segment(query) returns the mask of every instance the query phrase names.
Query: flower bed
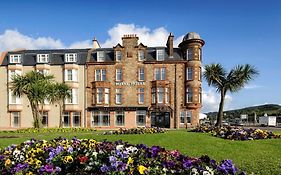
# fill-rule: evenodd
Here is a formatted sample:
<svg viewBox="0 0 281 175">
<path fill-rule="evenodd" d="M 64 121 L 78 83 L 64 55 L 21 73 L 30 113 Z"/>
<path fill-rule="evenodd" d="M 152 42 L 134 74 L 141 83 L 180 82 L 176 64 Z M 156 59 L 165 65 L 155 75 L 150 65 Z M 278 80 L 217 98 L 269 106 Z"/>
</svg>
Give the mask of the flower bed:
<svg viewBox="0 0 281 175">
<path fill-rule="evenodd" d="M 41 129 L 33 128 L 28 128 L 24 129 L 20 129 L 12 131 L 0 131 L 3 133 L 49 133 L 66 132 L 89 132 L 96 131 L 96 129 L 90 128 L 39 128 Z"/>
<path fill-rule="evenodd" d="M 121 128 L 120 129 L 113 131 L 109 131 L 102 133 L 105 135 L 110 135 L 115 134 L 119 135 L 124 134 L 144 134 L 161 133 L 165 133 L 166 131 L 165 129 L 157 127 L 150 127 L 152 128 L 144 127 L 140 127 L 138 128 L 127 129 Z"/>
<path fill-rule="evenodd" d="M 193 158 L 183 155 L 177 151 L 168 151 L 161 147 L 157 146 L 149 147 L 143 144 L 133 145 L 121 141 L 113 142 L 98 142 L 92 139 L 81 139 L 74 138 L 70 140 L 59 138 L 49 141 L 32 139 L 19 145 L 12 145 L 0 151 L 0 172 L 3 174 L 22 174 L 26 175 L 39 174 L 132 174 L 202 174 L 206 175 L 217 174 L 245 174 L 240 172 L 230 160 L 224 160 L 219 163 L 211 159 L 207 156 L 203 156 L 199 158 Z"/>
<path fill-rule="evenodd" d="M 241 128 L 223 127 L 221 128 L 204 126 L 200 126 L 190 131 L 193 132 L 205 132 L 212 133 L 212 135 L 218 137 L 226 139 L 235 140 L 249 140 L 268 139 L 274 139 L 281 138 L 281 136 L 280 134 L 276 134 L 272 132 L 266 131 L 259 129 L 255 129 L 251 128 L 247 129 Z"/>
</svg>

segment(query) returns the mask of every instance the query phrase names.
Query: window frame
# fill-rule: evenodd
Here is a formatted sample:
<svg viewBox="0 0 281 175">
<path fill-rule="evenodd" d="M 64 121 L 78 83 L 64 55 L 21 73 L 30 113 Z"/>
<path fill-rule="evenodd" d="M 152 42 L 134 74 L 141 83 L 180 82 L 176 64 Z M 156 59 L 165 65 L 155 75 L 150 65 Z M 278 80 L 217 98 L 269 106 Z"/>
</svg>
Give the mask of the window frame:
<svg viewBox="0 0 281 175">
<path fill-rule="evenodd" d="M 115 73 L 115 81 L 120 82 L 123 80 L 123 72 L 122 68 L 116 68 Z"/>
<path fill-rule="evenodd" d="M 121 126 L 125 126 L 125 115 L 124 111 L 116 111 L 114 112 L 115 114 L 115 126 L 119 126 L 120 127 Z M 121 122 L 118 121 L 118 116 L 121 116 Z"/>
<path fill-rule="evenodd" d="M 49 63 L 49 54 L 38 54 L 36 55 L 37 61 L 36 59 L 37 63 Z"/>
<path fill-rule="evenodd" d="M 145 89 L 143 88 L 138 88 L 138 104 L 144 104 L 145 100 Z"/>
<path fill-rule="evenodd" d="M 99 51 L 95 52 L 97 53 L 97 62 L 104 62 L 105 60 L 105 51 Z"/>
<path fill-rule="evenodd" d="M 144 67 L 140 67 L 139 69 L 138 67 L 138 81 L 145 81 L 145 68 Z"/>
<path fill-rule="evenodd" d="M 146 124 L 146 119 L 147 111 L 145 110 L 136 110 L 136 122 L 137 126 L 145 126 Z M 140 118 L 138 117 L 143 116 L 143 122 L 139 122 L 140 120 Z"/>
<path fill-rule="evenodd" d="M 119 104 L 118 105 L 122 104 L 122 89 L 120 88 L 116 88 L 115 91 L 115 104 Z M 120 100 L 120 101 L 117 100 L 121 99 Z"/>
<path fill-rule="evenodd" d="M 138 61 L 145 61 L 145 55 L 144 50 L 139 50 L 138 53 Z"/>
<path fill-rule="evenodd" d="M 115 58 L 116 62 L 121 62 L 122 60 L 122 52 L 120 50 L 116 50 L 118 51 L 115 51 Z"/>
<path fill-rule="evenodd" d="M 65 55 L 65 62 L 68 63 L 76 63 L 77 61 L 77 53 L 65 53 L 64 57 Z"/>
<path fill-rule="evenodd" d="M 156 60 L 159 61 L 164 61 L 165 59 L 165 49 L 157 49 L 156 52 Z"/>
<path fill-rule="evenodd" d="M 103 126 L 103 127 L 106 126 L 110 126 L 110 112 L 108 111 L 92 111 L 91 114 L 92 112 L 91 119 L 91 125 L 92 127 Z M 97 119 L 97 122 L 95 122 L 96 120 L 94 119 Z M 107 118 L 104 118 L 105 117 Z M 106 121 L 108 122 L 105 122 Z"/>
<path fill-rule="evenodd" d="M 9 63 L 14 64 L 20 64 L 22 61 L 22 55 L 20 54 L 13 54 L 9 55 Z"/>
</svg>

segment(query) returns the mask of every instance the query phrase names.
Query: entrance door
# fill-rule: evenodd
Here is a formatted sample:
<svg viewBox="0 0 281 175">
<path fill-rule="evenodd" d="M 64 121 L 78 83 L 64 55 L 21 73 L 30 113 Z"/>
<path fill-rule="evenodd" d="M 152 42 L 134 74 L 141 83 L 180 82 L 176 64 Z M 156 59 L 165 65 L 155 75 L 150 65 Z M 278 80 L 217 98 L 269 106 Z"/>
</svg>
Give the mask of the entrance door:
<svg viewBox="0 0 281 175">
<path fill-rule="evenodd" d="M 151 115 L 151 126 L 154 127 L 169 128 L 170 128 L 170 113 L 168 112 L 152 112 Z"/>
</svg>

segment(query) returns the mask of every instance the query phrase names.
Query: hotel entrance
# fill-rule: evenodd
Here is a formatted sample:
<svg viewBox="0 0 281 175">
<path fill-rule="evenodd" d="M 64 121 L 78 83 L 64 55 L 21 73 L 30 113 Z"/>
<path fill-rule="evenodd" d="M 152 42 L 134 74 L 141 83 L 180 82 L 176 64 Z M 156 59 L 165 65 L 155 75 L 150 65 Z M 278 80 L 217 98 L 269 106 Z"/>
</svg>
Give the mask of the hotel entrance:
<svg viewBox="0 0 281 175">
<path fill-rule="evenodd" d="M 151 112 L 151 127 L 157 127 L 166 128 L 170 128 L 170 112 Z"/>
</svg>

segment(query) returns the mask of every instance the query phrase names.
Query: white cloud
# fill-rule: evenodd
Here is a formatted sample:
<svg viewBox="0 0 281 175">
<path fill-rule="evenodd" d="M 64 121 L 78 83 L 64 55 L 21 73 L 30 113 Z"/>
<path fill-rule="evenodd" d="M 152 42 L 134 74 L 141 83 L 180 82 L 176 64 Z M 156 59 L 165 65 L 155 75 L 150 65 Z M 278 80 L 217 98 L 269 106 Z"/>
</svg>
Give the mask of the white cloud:
<svg viewBox="0 0 281 175">
<path fill-rule="evenodd" d="M 202 104 L 203 102 L 202 112 L 214 112 L 218 111 L 220 100 L 220 94 L 215 91 L 215 89 L 211 88 L 206 91 L 207 90 L 203 90 L 202 95 Z M 228 110 L 231 109 L 231 104 L 232 98 L 231 96 L 227 94 L 225 98 L 225 101 L 224 110 Z"/>
<path fill-rule="evenodd" d="M 121 38 L 122 38 L 124 34 L 136 34 L 139 38 L 139 42 L 151 47 L 152 46 L 166 46 L 166 44 L 169 33 L 164 27 L 160 27 L 152 30 L 144 26 L 143 27 L 137 26 L 133 24 L 117 24 L 112 28 L 108 31 L 109 37 L 105 42 L 100 45 L 103 47 L 112 47 L 118 44 L 118 43 L 122 44 Z M 176 38 L 174 43 L 174 47 L 177 47 L 178 45 L 182 40 L 183 36 L 179 36 L 181 37 Z"/>
<path fill-rule="evenodd" d="M 72 43 L 69 47 L 70 48 L 80 49 L 85 48 L 91 48 L 92 46 L 90 40 L 86 40 L 84 41 L 80 41 Z"/>
<path fill-rule="evenodd" d="M 4 51 L 18 49 L 43 49 L 60 48 L 64 48 L 64 44 L 58 39 L 54 39 L 50 37 L 43 37 L 33 38 L 29 36 L 22 34 L 16 30 L 12 30 L 8 29 L 2 34 L 0 34 L 0 51 Z"/>
</svg>

